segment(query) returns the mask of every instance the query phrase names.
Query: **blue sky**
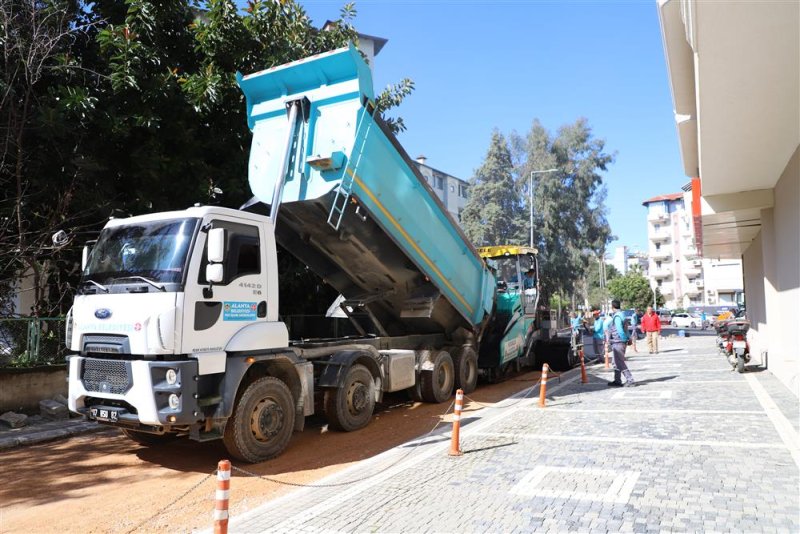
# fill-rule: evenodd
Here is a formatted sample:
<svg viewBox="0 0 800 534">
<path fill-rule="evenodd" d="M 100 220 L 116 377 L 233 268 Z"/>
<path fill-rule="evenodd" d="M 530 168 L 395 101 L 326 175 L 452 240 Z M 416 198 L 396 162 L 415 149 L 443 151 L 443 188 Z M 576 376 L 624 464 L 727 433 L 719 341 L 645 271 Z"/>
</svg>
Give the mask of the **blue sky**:
<svg viewBox="0 0 800 534">
<path fill-rule="evenodd" d="M 605 138 L 608 151 L 616 152 L 616 160 L 606 173 L 608 217 L 613 233 L 620 238 L 610 248 L 622 244 L 646 250 L 646 211 L 640 202 L 655 195 L 676 192 L 688 181 L 682 171 L 655 0 L 631 2 L 438 1 L 356 1 L 358 31 L 388 39 L 387 44 L 376 59 L 374 76 L 376 91 L 407 76 L 415 80 L 416 90 L 398 110 L 409 129 L 398 137 L 411 156 L 427 155 L 429 165 L 464 179 L 469 179 L 485 155 L 493 128 L 525 134 L 537 116 L 550 131 L 581 116 L 587 117 L 597 137 Z M 338 16 L 342 2 L 300 0 L 317 26 Z"/>
</svg>

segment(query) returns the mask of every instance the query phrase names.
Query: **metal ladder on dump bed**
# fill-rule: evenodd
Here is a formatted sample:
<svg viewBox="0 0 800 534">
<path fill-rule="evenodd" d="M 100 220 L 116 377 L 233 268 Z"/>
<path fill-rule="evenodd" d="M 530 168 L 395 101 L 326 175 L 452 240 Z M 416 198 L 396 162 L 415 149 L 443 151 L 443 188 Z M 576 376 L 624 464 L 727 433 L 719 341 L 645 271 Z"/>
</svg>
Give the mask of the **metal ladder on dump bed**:
<svg viewBox="0 0 800 534">
<path fill-rule="evenodd" d="M 351 154 L 356 156 L 354 164 L 350 165 L 353 158 L 349 159 L 344 169 L 342 179 L 340 184 L 336 191 L 328 217 L 327 222 L 334 230 L 338 231 L 346 209 L 347 203 L 351 195 L 355 178 L 357 168 L 363 154 L 366 142 L 372 123 L 368 126 L 363 136 L 359 136 L 363 125 L 368 114 L 368 108 L 365 107 L 357 124 L 355 139 L 362 139 L 357 151 L 355 145 Z M 372 105 L 373 111 L 370 115 L 374 121 L 374 117 L 377 112 L 377 106 Z M 371 105 L 368 101 L 367 106 Z"/>
</svg>

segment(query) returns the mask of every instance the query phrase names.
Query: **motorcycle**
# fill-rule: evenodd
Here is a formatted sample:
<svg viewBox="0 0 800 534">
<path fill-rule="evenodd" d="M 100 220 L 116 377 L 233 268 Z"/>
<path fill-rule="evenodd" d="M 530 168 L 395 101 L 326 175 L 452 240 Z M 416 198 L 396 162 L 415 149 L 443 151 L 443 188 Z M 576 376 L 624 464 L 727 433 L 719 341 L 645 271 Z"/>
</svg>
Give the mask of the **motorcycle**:
<svg viewBox="0 0 800 534">
<path fill-rule="evenodd" d="M 745 372 L 745 365 L 751 360 L 749 344 L 746 339 L 747 333 L 750 327 L 750 322 L 743 320 L 732 320 L 725 324 L 728 336 L 725 346 L 725 352 L 729 362 L 739 373 Z"/>
<path fill-rule="evenodd" d="M 717 334 L 716 343 L 718 349 L 721 354 L 727 354 L 727 346 L 729 338 L 730 337 L 727 328 L 727 321 L 723 322 L 720 322 L 713 324 Z"/>
</svg>

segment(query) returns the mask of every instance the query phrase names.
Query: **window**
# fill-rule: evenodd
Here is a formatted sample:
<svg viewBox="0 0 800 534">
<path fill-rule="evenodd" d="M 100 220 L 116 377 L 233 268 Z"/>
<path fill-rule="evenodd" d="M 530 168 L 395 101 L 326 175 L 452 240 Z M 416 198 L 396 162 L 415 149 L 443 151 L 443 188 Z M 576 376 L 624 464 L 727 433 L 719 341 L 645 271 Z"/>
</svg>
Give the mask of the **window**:
<svg viewBox="0 0 800 534">
<path fill-rule="evenodd" d="M 238 278 L 247 275 L 260 274 L 260 244 L 258 227 L 225 221 L 216 220 L 211 223 L 213 228 L 224 228 L 226 236 L 226 252 L 224 264 L 224 281 L 216 285 L 226 285 Z M 205 276 L 205 267 L 207 263 L 207 242 L 204 247 L 203 256 L 198 277 L 198 283 L 204 285 L 208 283 Z"/>
<path fill-rule="evenodd" d="M 663 280 L 662 282 L 662 280 L 658 280 L 657 283 L 657 285 L 659 288 L 662 287 Z"/>
<path fill-rule="evenodd" d="M 657 232 L 660 230 L 660 224 L 654 224 L 654 231 Z"/>
<path fill-rule="evenodd" d="M 467 198 L 467 186 L 463 184 L 459 184 L 459 197 L 463 198 Z"/>
<path fill-rule="evenodd" d="M 661 261 L 657 261 L 656 263 L 656 267 L 657 269 L 661 269 L 662 263 Z"/>
<path fill-rule="evenodd" d="M 464 208 L 460 208 L 458 209 L 457 218 L 459 222 L 462 220 L 462 214 L 464 210 Z"/>
<path fill-rule="evenodd" d="M 435 187 L 441 190 L 445 189 L 444 188 L 444 183 L 443 176 L 439 175 L 434 175 L 434 181 Z"/>
<path fill-rule="evenodd" d="M 660 243 L 656 243 L 655 248 L 656 251 L 659 251 L 661 247 L 661 244 Z"/>
<path fill-rule="evenodd" d="M 454 193 L 455 191 L 455 186 L 451 184 L 449 188 L 451 193 Z"/>
</svg>

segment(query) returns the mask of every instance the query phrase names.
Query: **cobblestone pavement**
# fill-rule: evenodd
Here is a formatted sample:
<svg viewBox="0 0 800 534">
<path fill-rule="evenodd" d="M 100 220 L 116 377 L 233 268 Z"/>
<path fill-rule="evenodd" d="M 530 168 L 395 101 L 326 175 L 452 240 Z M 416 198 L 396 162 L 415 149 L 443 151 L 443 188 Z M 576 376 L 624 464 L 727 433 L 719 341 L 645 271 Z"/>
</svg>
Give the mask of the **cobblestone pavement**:
<svg viewBox="0 0 800 534">
<path fill-rule="evenodd" d="M 526 393 L 527 399 L 508 399 L 496 407 L 480 409 L 473 403 L 464 414 L 461 457 L 447 456 L 449 433 L 447 429 L 360 463 L 318 484 L 355 483 L 329 488 L 302 488 L 231 520 L 231 532 L 563 532 L 652 532 L 657 531 L 800 532 L 800 456 L 797 426 L 798 400 L 767 372 L 734 373 L 713 346 L 713 337 L 664 340 L 661 355 L 632 354 L 628 362 L 638 385 L 634 388 L 607 388 L 612 375 L 598 364 L 589 368 L 589 384 L 581 384 L 579 370 L 572 370 L 548 386 L 548 408 L 537 408 L 538 387 Z M 236 476 L 231 483 L 231 500 L 236 501 Z"/>
</svg>

